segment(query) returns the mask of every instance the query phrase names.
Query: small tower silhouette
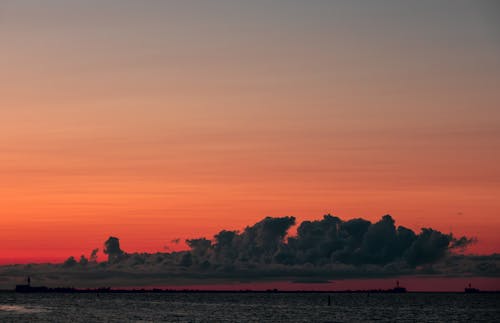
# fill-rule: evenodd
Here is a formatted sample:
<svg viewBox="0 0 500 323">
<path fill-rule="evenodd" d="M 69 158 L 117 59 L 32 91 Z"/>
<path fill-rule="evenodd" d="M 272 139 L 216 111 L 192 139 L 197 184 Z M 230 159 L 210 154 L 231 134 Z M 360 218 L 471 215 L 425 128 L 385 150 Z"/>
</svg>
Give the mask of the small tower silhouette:
<svg viewBox="0 0 500 323">
<path fill-rule="evenodd" d="M 390 292 L 402 293 L 406 292 L 406 288 L 405 287 L 401 287 L 400 284 L 399 280 L 397 280 L 396 283 L 396 287 L 395 287 L 389 291 L 392 291 Z"/>
<path fill-rule="evenodd" d="M 464 290 L 465 293 L 476 293 L 480 292 L 480 290 L 476 288 L 473 288 L 471 283 L 469 281 L 468 288 L 467 286 Z"/>
</svg>

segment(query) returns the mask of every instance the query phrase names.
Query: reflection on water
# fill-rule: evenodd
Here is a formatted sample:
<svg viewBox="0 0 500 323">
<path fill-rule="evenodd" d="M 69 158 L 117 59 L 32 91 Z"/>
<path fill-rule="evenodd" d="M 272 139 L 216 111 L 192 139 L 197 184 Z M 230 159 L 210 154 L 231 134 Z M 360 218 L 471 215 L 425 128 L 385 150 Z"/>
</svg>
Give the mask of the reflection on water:
<svg viewBox="0 0 500 323">
<path fill-rule="evenodd" d="M 0 293 L 0 322 L 147 322 L 353 322 L 391 321 L 404 322 L 497 322 L 500 315 L 500 299 L 497 294 L 429 293 L 379 294 L 357 293 L 333 294 L 319 293 L 181 293 L 159 294 L 150 293 L 136 294 L 127 293 L 123 294 L 66 294 L 60 293 L 30 294 Z"/>
<path fill-rule="evenodd" d="M 37 306 L 33 306 L 13 305 L 1 305 L 0 303 L 0 312 L 4 311 L 7 312 L 22 314 L 39 313 L 49 312 L 49 310 L 45 308 Z"/>
</svg>

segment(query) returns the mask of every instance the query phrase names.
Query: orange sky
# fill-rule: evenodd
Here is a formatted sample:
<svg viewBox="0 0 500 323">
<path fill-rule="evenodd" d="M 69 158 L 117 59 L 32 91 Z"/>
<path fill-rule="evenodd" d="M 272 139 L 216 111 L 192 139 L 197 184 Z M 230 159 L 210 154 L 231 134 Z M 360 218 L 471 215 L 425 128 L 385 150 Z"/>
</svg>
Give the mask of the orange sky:
<svg viewBox="0 0 500 323">
<path fill-rule="evenodd" d="M 231 1 L 140 4 L 126 1 L 58 3 L 5 1 L 0 8 L 0 262 L 60 259 L 89 252 L 111 235 L 120 237 L 126 251 L 161 251 L 172 239 L 210 236 L 222 229 L 240 229 L 266 216 L 294 215 L 300 220 L 318 218 L 329 211 L 343 218 L 363 217 L 374 221 L 389 212 L 398 223 L 417 230 L 423 226 L 479 237 L 479 243 L 470 251 L 482 253 L 498 252 L 500 223 L 500 93 L 500 47 L 497 18 L 488 6 L 459 1 L 392 6 L 390 10 L 354 4 L 319 1 L 313 5 L 293 1 L 235 3 Z"/>
</svg>

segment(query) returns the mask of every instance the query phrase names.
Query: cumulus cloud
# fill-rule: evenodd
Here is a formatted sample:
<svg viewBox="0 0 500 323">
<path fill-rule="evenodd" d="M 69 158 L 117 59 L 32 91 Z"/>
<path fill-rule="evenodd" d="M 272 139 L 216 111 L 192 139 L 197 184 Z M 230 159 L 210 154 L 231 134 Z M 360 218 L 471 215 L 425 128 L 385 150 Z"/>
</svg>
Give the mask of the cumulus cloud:
<svg viewBox="0 0 500 323">
<path fill-rule="evenodd" d="M 403 226 L 396 227 L 394 219 L 388 214 L 375 223 L 362 219 L 353 219 L 346 221 L 328 214 L 320 220 L 302 222 L 297 229 L 297 236 L 286 238 L 289 230 L 295 223 L 295 217 L 266 218 L 252 226 L 246 227 L 243 232 L 223 230 L 216 234 L 213 241 L 205 238 L 187 240 L 195 262 L 208 261 L 212 263 L 225 265 L 252 264 L 264 265 L 268 264 L 323 266 L 329 264 L 364 265 L 386 265 L 397 262 L 413 267 L 435 263 L 451 253 L 455 249 L 463 249 L 475 242 L 474 238 L 462 237 L 456 238 L 451 234 L 446 234 L 430 228 L 423 228 L 419 234 Z"/>
<path fill-rule="evenodd" d="M 89 258 L 89 261 L 93 262 L 97 262 L 98 258 L 98 256 L 99 248 L 96 248 L 92 250 Z"/>
<path fill-rule="evenodd" d="M 148 285 L 180 280 L 247 280 L 291 278 L 304 279 L 325 279 L 366 277 L 382 277 L 408 275 L 466 275 L 499 276 L 500 255 L 475 256 L 458 253 L 477 241 L 473 237 L 455 237 L 452 233 L 446 234 L 431 228 L 422 228 L 419 233 L 402 226 L 397 226 L 390 214 L 373 223 L 364 219 L 353 219 L 347 220 L 328 214 L 321 219 L 299 223 L 296 235 L 290 236 L 289 231 L 297 223 L 294 217 L 267 217 L 241 231 L 223 230 L 215 234 L 213 238 L 200 237 L 186 240 L 189 250 L 182 251 L 149 253 L 128 253 L 121 249 L 118 237 L 109 237 L 104 243 L 104 253 L 108 255 L 108 261 L 97 262 L 98 249 L 93 250 L 88 260 L 82 256 L 78 262 L 73 256 L 61 264 L 0 266 L 0 275 L 18 280 L 27 275 L 41 279 L 47 284 L 52 286 L 69 281 L 79 283 L 83 287 Z"/>
<path fill-rule="evenodd" d="M 107 241 L 105 242 L 104 253 L 108 255 L 108 261 L 111 262 L 119 261 L 120 259 L 124 254 L 123 250 L 121 250 L 120 245 L 119 239 L 115 237 L 109 237 Z"/>
<path fill-rule="evenodd" d="M 173 259 L 181 266 L 188 267 L 195 265 L 205 268 L 216 266 L 232 268 L 273 265 L 317 267 L 339 264 L 356 266 L 369 265 L 387 266 L 395 264 L 414 267 L 436 263 L 457 249 L 463 250 L 476 241 L 476 238 L 462 237 L 456 238 L 451 234 L 445 234 L 431 228 L 422 228 L 419 233 L 402 226 L 396 226 L 395 220 L 388 214 L 375 223 L 359 218 L 346 221 L 327 213 L 321 220 L 305 221 L 298 226 L 296 236 L 288 237 L 289 229 L 297 223 L 295 217 L 267 217 L 251 226 L 247 226 L 243 231 L 222 230 L 214 235 L 213 241 L 204 237 L 185 240 L 191 250 L 182 252 L 164 253 L 165 257 Z M 104 252 L 109 256 L 108 263 L 128 261 L 133 265 L 144 264 L 147 254 L 127 254 L 120 248 L 119 239 L 111 236 L 105 243 Z"/>
</svg>

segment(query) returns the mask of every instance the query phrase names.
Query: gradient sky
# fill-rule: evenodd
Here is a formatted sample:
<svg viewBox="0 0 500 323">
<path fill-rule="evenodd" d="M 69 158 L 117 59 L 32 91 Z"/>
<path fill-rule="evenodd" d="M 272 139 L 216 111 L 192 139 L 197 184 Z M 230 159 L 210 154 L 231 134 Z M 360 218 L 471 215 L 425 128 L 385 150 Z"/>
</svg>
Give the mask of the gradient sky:
<svg viewBox="0 0 500 323">
<path fill-rule="evenodd" d="M 315 219 L 329 212 L 344 218 L 363 217 L 374 221 L 389 212 L 398 223 L 417 230 L 423 226 L 479 237 L 479 242 L 471 251 L 481 253 L 500 252 L 500 7 L 497 1 L 259 1 L 121 1 L 31 1 L 5 0 L 0 5 L 0 263 L 36 260 L 58 260 L 98 248 L 109 235 L 119 236 L 126 251 L 159 251 L 174 238 L 209 237 L 221 229 L 240 229 L 266 216 L 296 215 L 298 220 Z"/>
</svg>

